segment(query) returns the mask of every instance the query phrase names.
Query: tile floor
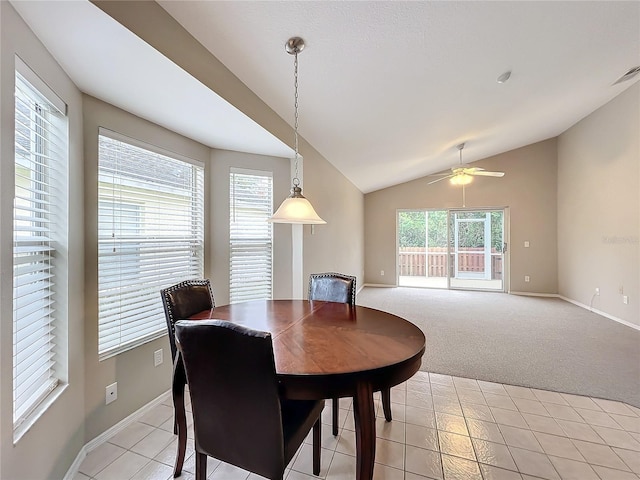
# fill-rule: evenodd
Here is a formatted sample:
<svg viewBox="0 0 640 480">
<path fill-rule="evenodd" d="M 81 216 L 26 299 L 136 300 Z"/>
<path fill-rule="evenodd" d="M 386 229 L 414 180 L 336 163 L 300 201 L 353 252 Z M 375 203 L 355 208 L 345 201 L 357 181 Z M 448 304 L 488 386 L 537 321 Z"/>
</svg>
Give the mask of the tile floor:
<svg viewBox="0 0 640 480">
<path fill-rule="evenodd" d="M 422 372 L 418 372 L 412 379 L 392 389 L 392 422 L 386 424 L 377 395 L 377 441 L 374 480 L 414 480 L 433 479 L 456 480 L 628 480 L 640 480 L 640 409 L 617 402 Z M 168 396 L 165 401 L 87 455 L 74 480 L 167 480 L 171 478 L 177 440 L 172 433 L 173 422 L 171 401 Z M 329 401 L 323 412 L 322 463 L 321 477 L 330 480 L 351 480 L 355 478 L 355 440 L 353 414 L 348 399 L 342 399 L 340 413 L 341 428 L 338 437 L 331 436 L 331 406 Z M 309 437 L 292 461 L 285 475 L 286 480 L 309 480 L 315 478 L 311 473 L 311 446 Z M 209 457 L 207 478 L 222 480 L 254 480 L 262 478 Z M 192 479 L 194 475 L 193 435 L 190 427 L 187 457 L 181 479 Z"/>
</svg>

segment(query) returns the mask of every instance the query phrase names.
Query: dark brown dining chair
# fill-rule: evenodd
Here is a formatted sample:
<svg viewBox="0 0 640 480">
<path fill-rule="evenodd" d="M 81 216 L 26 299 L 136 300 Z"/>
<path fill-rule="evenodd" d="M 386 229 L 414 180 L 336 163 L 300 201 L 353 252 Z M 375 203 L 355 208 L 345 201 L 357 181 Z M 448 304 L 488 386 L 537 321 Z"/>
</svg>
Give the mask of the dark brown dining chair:
<svg viewBox="0 0 640 480">
<path fill-rule="evenodd" d="M 318 273 L 310 275 L 308 299 L 350 304 L 355 306 L 356 292 L 356 277 L 339 273 L 330 272 L 328 273 Z"/>
<path fill-rule="evenodd" d="M 310 274 L 308 299 L 350 304 L 355 306 L 356 296 L 356 277 L 340 273 L 331 272 Z M 386 388 L 381 391 L 383 407 L 386 422 L 392 420 L 390 400 L 390 388 Z M 338 436 L 339 398 L 332 398 L 332 432 L 334 436 Z"/>
<path fill-rule="evenodd" d="M 321 413 L 324 406 L 324 400 L 288 400 L 282 397 L 276 373 L 271 333 L 255 330 L 222 320 L 179 320 L 175 326 L 177 343 L 183 359 L 191 395 L 195 443 L 195 480 L 206 480 L 207 455 L 272 480 L 281 480 L 287 466 L 313 427 L 313 474 L 320 475 L 320 457 Z"/>
<path fill-rule="evenodd" d="M 160 291 L 165 313 L 169 340 L 174 368 L 173 367 L 172 390 L 174 409 L 174 434 L 178 434 L 178 448 L 174 470 L 174 476 L 180 476 L 186 451 L 187 434 L 186 429 L 186 417 L 184 399 L 185 386 L 187 381 L 182 361 L 176 349 L 175 336 L 175 324 L 178 320 L 187 319 L 196 313 L 214 308 L 215 304 L 209 279 L 200 279 L 196 280 L 186 280 Z"/>
</svg>

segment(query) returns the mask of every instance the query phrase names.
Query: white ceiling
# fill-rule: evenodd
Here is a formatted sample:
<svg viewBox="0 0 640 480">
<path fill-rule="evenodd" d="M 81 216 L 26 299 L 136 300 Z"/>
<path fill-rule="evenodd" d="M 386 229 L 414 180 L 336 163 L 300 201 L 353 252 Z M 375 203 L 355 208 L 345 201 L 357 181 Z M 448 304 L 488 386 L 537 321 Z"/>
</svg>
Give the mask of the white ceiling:
<svg viewBox="0 0 640 480">
<path fill-rule="evenodd" d="M 640 64 L 640 2 L 526 1 L 497 2 L 491 1 L 159 1 L 162 6 L 282 118 L 293 125 L 293 58 L 283 50 L 288 37 L 303 36 L 307 47 L 300 56 L 300 134 L 364 193 L 440 171 L 458 163 L 457 143 L 466 142 L 464 161 L 470 162 L 558 135 L 640 79 L 612 85 L 629 69 Z M 81 90 L 210 146 L 287 157 L 292 150 L 86 1 L 11 2 Z M 496 78 L 508 69 L 514 73 L 506 84 L 497 84 Z"/>
<path fill-rule="evenodd" d="M 68 1 L 11 1 L 13 5 L 71 78 L 81 91 L 212 147 L 284 157 L 291 157 L 293 150 L 186 72 L 174 64 L 131 32 L 86 0 Z"/>
</svg>

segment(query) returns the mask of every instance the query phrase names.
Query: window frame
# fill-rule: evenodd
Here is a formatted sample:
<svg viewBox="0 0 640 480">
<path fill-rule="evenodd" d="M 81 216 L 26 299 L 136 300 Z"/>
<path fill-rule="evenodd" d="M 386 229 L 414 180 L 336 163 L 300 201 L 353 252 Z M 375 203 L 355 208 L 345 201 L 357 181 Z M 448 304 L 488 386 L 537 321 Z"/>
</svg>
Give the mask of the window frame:
<svg viewBox="0 0 640 480">
<path fill-rule="evenodd" d="M 67 358 L 68 342 L 66 335 L 68 295 L 68 265 L 67 261 L 69 217 L 68 188 L 69 151 L 67 106 L 25 62 L 15 55 L 14 90 L 14 117 L 13 208 L 12 287 L 13 309 L 12 332 L 13 341 L 12 418 L 14 444 L 18 441 L 57 399 L 67 386 L 68 366 Z M 36 340 L 31 340 L 25 345 L 25 330 L 38 335 Z"/>
<path fill-rule="evenodd" d="M 204 163 L 107 129 L 100 126 L 98 133 L 98 196 L 97 200 L 98 220 L 98 358 L 102 361 L 166 335 L 166 323 L 159 290 L 183 280 L 203 277 L 204 271 Z M 186 181 L 190 188 L 178 187 L 170 183 L 170 179 L 145 175 L 144 180 L 128 174 L 127 170 L 146 156 L 149 162 L 165 162 L 190 174 Z M 105 189 L 108 185 L 107 160 L 103 160 L 101 150 L 102 137 L 112 147 L 117 144 L 128 155 L 136 155 L 135 159 L 122 157 L 122 166 L 113 166 L 112 179 L 113 197 Z M 112 268 L 129 268 L 128 273 L 111 286 L 120 292 L 109 293 L 105 282 L 113 282 L 114 276 L 104 275 L 109 269 L 109 256 L 113 261 Z M 170 196 L 176 197 L 188 191 L 181 209 L 191 212 L 189 216 L 164 207 L 171 204 Z M 181 258 L 188 268 L 172 275 L 166 261 L 174 255 Z M 140 276 L 135 286 L 139 293 L 127 298 L 127 281 L 133 281 L 132 276 Z M 173 214 L 187 226 L 182 230 L 175 225 L 164 223 Z M 110 248 L 109 241 L 113 241 L 113 249 L 123 246 L 122 255 L 109 255 L 105 249 Z M 107 217 L 112 219 L 112 238 L 104 237 L 108 226 Z M 162 172 L 150 164 L 144 172 Z M 146 318 L 142 319 L 136 309 L 145 310 Z M 177 233 L 187 230 L 194 235 Z M 120 302 L 110 306 L 106 302 Z M 157 179 L 156 190 L 152 183 Z M 111 209 L 106 208 L 108 204 L 114 205 Z M 149 233 L 155 227 L 155 233 Z"/>
<path fill-rule="evenodd" d="M 229 177 L 229 303 L 235 303 L 246 301 L 273 298 L 273 255 L 274 235 L 273 224 L 266 220 L 272 216 L 273 208 L 273 172 L 260 170 L 231 167 Z M 248 236 L 234 237 L 234 226 L 237 210 L 235 201 L 236 197 L 234 178 L 235 174 L 247 177 L 257 177 L 268 178 L 269 201 L 265 202 L 258 202 L 255 210 L 263 210 L 260 215 L 265 218 L 251 219 L 248 223 L 237 227 L 243 232 L 256 232 L 256 227 L 264 226 L 269 236 L 256 235 L 252 238 Z M 244 273 L 234 266 L 234 262 L 238 261 L 243 249 L 246 255 L 250 255 L 249 248 L 255 251 L 255 247 L 262 242 L 268 246 L 268 254 L 262 259 L 268 263 L 269 280 L 268 285 L 268 294 L 265 294 L 265 285 L 249 288 L 246 280 L 250 272 Z M 252 294 L 251 290 L 258 291 L 262 290 L 261 293 Z M 234 250 L 238 251 L 239 255 L 234 255 Z M 237 264 L 242 265 L 242 261 Z"/>
</svg>

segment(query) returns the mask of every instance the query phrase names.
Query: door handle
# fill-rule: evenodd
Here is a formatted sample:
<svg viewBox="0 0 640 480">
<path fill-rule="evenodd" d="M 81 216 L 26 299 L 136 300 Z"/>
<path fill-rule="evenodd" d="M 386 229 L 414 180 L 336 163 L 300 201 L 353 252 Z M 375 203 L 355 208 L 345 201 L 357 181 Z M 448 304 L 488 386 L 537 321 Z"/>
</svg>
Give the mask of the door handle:
<svg viewBox="0 0 640 480">
<path fill-rule="evenodd" d="M 505 242 L 503 246 L 503 253 L 506 253 L 507 251 L 508 244 Z"/>
</svg>

